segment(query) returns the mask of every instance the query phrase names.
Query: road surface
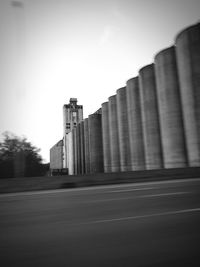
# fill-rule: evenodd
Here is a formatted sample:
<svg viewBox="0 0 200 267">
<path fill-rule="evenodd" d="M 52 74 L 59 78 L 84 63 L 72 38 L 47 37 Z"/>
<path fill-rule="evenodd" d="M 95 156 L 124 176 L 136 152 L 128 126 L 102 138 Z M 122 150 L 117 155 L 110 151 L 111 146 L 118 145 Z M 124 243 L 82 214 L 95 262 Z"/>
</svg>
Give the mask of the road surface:
<svg viewBox="0 0 200 267">
<path fill-rule="evenodd" d="M 200 179 L 185 179 L 169 181 L 134 183 L 130 184 L 93 187 L 76 189 L 70 189 L 4 194 L 0 195 L 0 262 L 2 267 L 9 266 L 29 267 L 34 266 L 94 266 L 124 267 L 131 266 L 200 266 Z"/>
</svg>

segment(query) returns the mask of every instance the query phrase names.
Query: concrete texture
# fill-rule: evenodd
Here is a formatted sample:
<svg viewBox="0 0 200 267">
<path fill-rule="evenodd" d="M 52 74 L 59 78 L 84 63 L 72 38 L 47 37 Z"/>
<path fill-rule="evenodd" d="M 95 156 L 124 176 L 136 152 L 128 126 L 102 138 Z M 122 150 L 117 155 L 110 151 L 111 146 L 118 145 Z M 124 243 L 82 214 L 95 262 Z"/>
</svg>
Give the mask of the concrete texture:
<svg viewBox="0 0 200 267">
<path fill-rule="evenodd" d="M 103 172 L 103 153 L 102 134 L 101 115 L 102 114 L 91 114 L 93 115 L 89 115 L 88 121 L 89 135 L 90 158 L 90 173 L 96 173 Z"/>
<path fill-rule="evenodd" d="M 177 36 L 176 41 L 176 51 L 178 71 L 179 76 L 181 97 L 183 109 L 183 115 L 185 131 L 187 149 L 189 166 L 200 166 L 200 23 L 199 23 L 184 30 Z"/>
<path fill-rule="evenodd" d="M 120 161 L 119 142 L 118 124 L 117 115 L 117 104 L 116 95 L 112 95 L 114 96 L 109 97 L 108 108 L 109 110 L 108 115 L 109 113 L 109 118 L 110 132 L 109 130 L 110 137 L 110 141 L 111 159 L 111 170 L 112 172 L 116 172 L 120 171 Z"/>
<path fill-rule="evenodd" d="M 72 132 L 69 132 L 67 135 L 67 157 L 68 165 L 67 163 L 68 173 L 69 175 L 73 175 L 74 173 L 74 163 L 73 148 L 73 136 Z"/>
<path fill-rule="evenodd" d="M 80 124 L 80 142 L 81 158 L 81 174 L 84 174 L 85 172 L 85 152 L 84 137 L 84 121 L 81 121 Z"/>
<path fill-rule="evenodd" d="M 77 174 L 81 174 L 81 141 L 80 134 L 81 136 L 80 129 L 80 123 L 78 123 L 76 129 L 76 133 L 77 147 L 76 146 L 77 152 Z"/>
<path fill-rule="evenodd" d="M 103 146 L 103 150 L 104 168 L 104 172 L 111 172 L 111 158 L 110 141 L 110 135 L 109 131 L 110 131 L 109 117 L 109 113 L 108 102 L 106 102 L 102 104 L 102 134 Z"/>
<path fill-rule="evenodd" d="M 68 116 L 69 118 L 66 106 L 64 104 L 63 109 L 63 155 L 62 159 L 63 161 L 62 165 L 63 163 L 63 168 L 67 168 L 67 134 L 69 131 L 68 127 L 71 127 L 67 124 L 68 122 Z"/>
<path fill-rule="evenodd" d="M 78 170 L 77 155 L 77 139 L 76 134 L 77 136 L 76 132 L 78 130 L 75 128 L 72 129 L 73 141 L 73 157 L 74 161 L 73 159 L 74 163 L 74 173 L 75 175 L 78 174 Z"/>
<path fill-rule="evenodd" d="M 63 167 L 63 140 L 61 140 L 53 146 L 50 150 L 50 169 L 62 169 Z"/>
<path fill-rule="evenodd" d="M 185 145 L 183 124 L 181 104 L 180 101 L 180 96 L 176 62 L 175 51 L 174 46 L 169 48 L 165 49 L 158 53 L 155 58 L 156 82 L 158 100 L 159 112 L 161 134 L 162 146 L 163 150 L 164 166 L 166 168 L 185 167 L 187 164 L 187 159 Z"/>
<path fill-rule="evenodd" d="M 66 134 L 70 132 L 77 124 L 83 120 L 83 106 L 81 105 L 77 105 L 77 99 L 75 98 L 70 98 L 69 104 L 65 104 L 63 107 L 63 134 Z"/>
<path fill-rule="evenodd" d="M 89 134 L 88 123 L 88 119 L 87 117 L 84 121 L 84 144 L 85 160 L 85 172 L 86 174 L 90 173 L 90 156 L 89 151 L 90 153 L 89 142 Z"/>
<path fill-rule="evenodd" d="M 67 154 L 68 156 L 67 145 L 68 147 L 67 140 L 67 134 L 72 131 L 73 128 L 76 127 L 79 122 L 82 121 L 83 117 L 83 106 L 81 105 L 77 105 L 77 99 L 75 98 L 70 98 L 69 104 L 65 104 L 63 107 L 63 149 L 63 166 L 64 168 L 68 168 L 68 161 Z"/>
<path fill-rule="evenodd" d="M 144 144 L 142 126 L 141 115 L 140 94 L 139 90 L 141 89 L 139 87 L 138 76 L 127 81 L 126 90 L 127 105 L 128 125 L 128 133 L 130 145 L 131 170 L 144 170 L 145 168 Z M 126 131 L 126 129 L 123 130 Z"/>
<path fill-rule="evenodd" d="M 131 169 L 130 149 L 129 136 L 128 122 L 127 113 L 127 104 L 126 91 L 126 87 L 124 87 L 117 90 L 117 113 L 118 123 L 119 141 L 120 161 L 120 170 L 123 171 L 130 171 Z"/>
<path fill-rule="evenodd" d="M 139 72 L 140 97 L 141 107 L 142 123 L 144 143 L 145 161 L 146 165 L 146 169 L 161 169 L 163 166 L 162 150 L 161 143 L 160 129 L 159 122 L 158 106 L 157 101 L 156 88 L 155 75 L 154 64 L 143 67 Z"/>
<path fill-rule="evenodd" d="M 61 168 L 67 168 L 67 135 L 66 133 L 63 137 L 63 147 L 62 151 L 63 149 L 62 163 L 58 163 L 58 165 L 62 165 L 63 167 Z M 56 167 L 55 165 L 54 169 Z"/>
</svg>

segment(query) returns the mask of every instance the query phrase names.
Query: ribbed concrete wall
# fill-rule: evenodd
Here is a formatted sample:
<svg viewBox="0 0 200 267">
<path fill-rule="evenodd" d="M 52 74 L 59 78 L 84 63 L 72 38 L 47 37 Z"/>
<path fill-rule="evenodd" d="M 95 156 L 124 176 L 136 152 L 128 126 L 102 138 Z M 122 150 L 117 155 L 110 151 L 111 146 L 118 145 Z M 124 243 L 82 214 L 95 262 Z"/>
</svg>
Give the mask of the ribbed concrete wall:
<svg viewBox="0 0 200 267">
<path fill-rule="evenodd" d="M 67 168 L 69 172 L 69 159 L 70 155 L 69 152 L 69 148 L 70 144 L 69 143 L 69 138 L 67 133 L 65 138 L 66 138 L 65 146 L 64 149 L 66 149 L 66 154 L 64 154 L 64 156 L 66 163 L 66 167 L 64 168 Z"/>
<path fill-rule="evenodd" d="M 181 101 L 182 99 L 183 113 L 184 125 L 185 129 L 186 143 L 188 155 L 189 166 L 200 166 L 200 23 L 195 25 L 184 30 L 177 36 L 176 41 L 176 50 L 178 70 L 180 83 Z"/>
<path fill-rule="evenodd" d="M 66 128 L 66 124 L 68 120 L 68 115 L 67 110 L 65 104 L 63 107 L 63 164 L 62 162 L 63 168 L 67 168 L 67 132 L 68 132 Z"/>
<path fill-rule="evenodd" d="M 116 95 L 114 95 L 110 97 L 109 98 L 108 106 L 109 112 L 108 111 L 109 117 L 109 123 L 110 129 L 109 127 L 110 143 L 111 167 L 111 171 L 114 172 L 119 172 L 120 170 L 120 161 L 119 142 L 118 124 L 117 113 L 117 104 Z"/>
<path fill-rule="evenodd" d="M 85 160 L 85 172 L 86 174 L 90 173 L 90 156 L 89 152 L 90 154 L 89 141 L 89 132 L 88 123 L 88 119 L 87 117 L 84 121 L 84 144 Z"/>
<path fill-rule="evenodd" d="M 64 134 L 63 139 L 63 151 L 62 164 L 62 168 L 67 168 L 67 134 Z"/>
<path fill-rule="evenodd" d="M 91 114 L 93 115 L 89 115 L 88 121 L 89 135 L 90 159 L 90 173 L 94 173 L 103 172 L 103 152 L 102 137 L 101 114 Z"/>
<path fill-rule="evenodd" d="M 159 169 L 163 168 L 162 149 L 161 145 L 161 141 L 159 121 L 158 106 L 157 102 L 156 85 L 155 77 L 154 64 L 143 67 L 139 72 L 140 97 L 141 105 L 142 125 L 143 129 L 144 147 L 145 157 L 146 169 Z"/>
<path fill-rule="evenodd" d="M 67 135 L 67 146 L 68 154 L 67 152 L 68 165 L 67 163 L 68 167 L 68 173 L 69 175 L 73 175 L 74 173 L 74 163 L 73 148 L 73 133 L 71 132 L 70 131 Z"/>
<path fill-rule="evenodd" d="M 63 140 L 61 140 L 55 144 L 50 150 L 50 169 L 61 169 L 66 167 L 63 167 Z"/>
<path fill-rule="evenodd" d="M 103 150 L 104 168 L 104 172 L 111 172 L 111 157 L 110 144 L 110 140 L 109 127 L 110 129 L 109 120 L 109 113 L 108 102 L 106 102 L 102 104 L 102 134 L 103 146 Z"/>
<path fill-rule="evenodd" d="M 170 48 L 163 50 L 155 56 L 155 60 L 156 80 L 160 123 L 162 143 L 164 162 L 164 167 L 167 168 L 185 167 L 187 163 L 185 145 L 182 112 L 180 100 L 180 96 L 176 62 L 175 51 L 175 47 L 170 47 Z"/>
<path fill-rule="evenodd" d="M 117 113 L 118 123 L 119 141 L 120 161 L 120 170 L 123 171 L 130 171 L 131 169 L 130 149 L 129 136 L 128 124 L 127 111 L 127 104 L 126 91 L 126 87 L 124 87 L 117 90 Z"/>
<path fill-rule="evenodd" d="M 131 170 L 144 170 L 145 168 L 144 144 L 143 137 L 142 124 L 141 117 L 141 113 L 139 85 L 138 76 L 127 81 L 126 92 L 127 90 L 127 99 L 128 123 L 128 131 L 130 146 L 131 166 Z"/>
<path fill-rule="evenodd" d="M 81 174 L 84 174 L 85 172 L 85 153 L 84 138 L 84 121 L 81 121 L 80 124 L 80 143 L 81 159 Z"/>
<path fill-rule="evenodd" d="M 80 128 L 80 123 L 78 123 L 76 129 L 77 129 L 76 132 L 77 148 L 77 170 L 78 174 L 81 174 L 81 139 L 80 135 L 81 137 Z"/>
<path fill-rule="evenodd" d="M 76 133 L 77 129 L 75 128 L 72 129 L 73 141 L 73 153 L 74 169 L 74 173 L 75 175 L 78 174 L 78 170 L 77 157 L 77 138 L 76 134 L 77 135 Z"/>
</svg>

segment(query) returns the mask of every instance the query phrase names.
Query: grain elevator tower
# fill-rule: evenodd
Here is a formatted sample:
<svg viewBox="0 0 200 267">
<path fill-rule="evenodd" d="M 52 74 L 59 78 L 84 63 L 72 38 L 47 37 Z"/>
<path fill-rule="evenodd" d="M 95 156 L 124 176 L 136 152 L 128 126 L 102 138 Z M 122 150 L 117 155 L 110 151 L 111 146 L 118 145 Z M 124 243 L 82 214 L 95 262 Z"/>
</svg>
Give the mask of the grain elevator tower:
<svg viewBox="0 0 200 267">
<path fill-rule="evenodd" d="M 73 128 L 76 128 L 77 124 L 83 120 L 83 106 L 81 105 L 77 105 L 77 98 L 70 98 L 69 103 L 70 104 L 65 104 L 63 107 L 63 139 L 64 143 L 63 150 L 63 166 L 64 168 L 68 168 L 68 159 L 67 154 L 70 153 L 67 140 L 69 135 Z"/>
</svg>

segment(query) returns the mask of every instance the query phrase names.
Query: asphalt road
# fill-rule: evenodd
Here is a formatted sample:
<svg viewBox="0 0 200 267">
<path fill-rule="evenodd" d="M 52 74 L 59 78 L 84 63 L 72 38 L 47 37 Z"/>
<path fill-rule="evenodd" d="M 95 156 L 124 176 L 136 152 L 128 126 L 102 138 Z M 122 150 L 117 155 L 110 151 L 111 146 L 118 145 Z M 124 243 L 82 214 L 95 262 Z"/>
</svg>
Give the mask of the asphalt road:
<svg viewBox="0 0 200 267">
<path fill-rule="evenodd" d="M 22 267 L 41 266 L 85 266 L 89 267 L 104 266 L 114 267 L 139 266 L 200 266 L 200 179 L 180 180 L 131 184 L 103 186 L 77 189 L 66 189 L 47 191 L 6 194 L 0 195 L 0 266 L 18 266 Z"/>
</svg>

